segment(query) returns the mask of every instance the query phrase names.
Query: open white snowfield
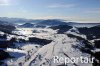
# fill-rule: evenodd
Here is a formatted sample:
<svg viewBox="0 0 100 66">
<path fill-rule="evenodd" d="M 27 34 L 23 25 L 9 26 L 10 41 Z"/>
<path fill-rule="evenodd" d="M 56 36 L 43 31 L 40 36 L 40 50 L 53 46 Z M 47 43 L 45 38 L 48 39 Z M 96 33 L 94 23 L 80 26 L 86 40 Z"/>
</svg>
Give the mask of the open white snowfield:
<svg viewBox="0 0 100 66">
<path fill-rule="evenodd" d="M 76 63 L 65 63 L 65 61 L 64 60 L 60 62 L 54 61 L 54 57 L 58 56 L 60 59 L 60 57 L 65 58 L 71 59 L 73 57 L 86 57 L 90 59 L 91 56 L 90 55 L 86 53 L 82 53 L 78 48 L 73 48 L 73 46 L 81 45 L 80 46 L 81 48 L 82 43 L 83 42 L 79 41 L 75 38 L 68 37 L 67 33 L 69 34 L 69 33 L 76 35 L 85 39 L 86 39 L 86 37 L 82 35 L 78 35 L 73 32 L 74 33 L 72 33 L 69 31 L 65 33 L 66 34 L 57 34 L 57 31 L 51 29 L 47 29 L 48 28 L 44 29 L 33 29 L 38 31 L 38 33 L 33 33 L 29 35 L 22 34 L 25 36 L 9 36 L 11 37 L 24 38 L 22 39 L 28 40 L 29 37 L 34 37 L 50 40 L 52 40 L 52 42 L 43 46 L 38 44 L 32 43 L 15 43 L 16 47 L 16 49 L 11 48 L 7 48 L 6 52 L 7 51 L 10 52 L 11 57 L 12 56 L 14 56 L 14 58 L 5 60 L 5 62 L 6 62 L 8 66 L 61 66 L 59 65 L 66 66 L 64 65 L 69 66 L 92 66 L 92 63 L 81 63 L 80 61 Z"/>
<path fill-rule="evenodd" d="M 52 34 L 57 32 L 53 30 L 48 28 L 15 28 L 17 29 L 13 31 L 13 33 L 21 35 L 32 35 L 33 33 L 33 35 L 38 33 L 42 33 L 46 34 L 47 33 Z"/>
</svg>

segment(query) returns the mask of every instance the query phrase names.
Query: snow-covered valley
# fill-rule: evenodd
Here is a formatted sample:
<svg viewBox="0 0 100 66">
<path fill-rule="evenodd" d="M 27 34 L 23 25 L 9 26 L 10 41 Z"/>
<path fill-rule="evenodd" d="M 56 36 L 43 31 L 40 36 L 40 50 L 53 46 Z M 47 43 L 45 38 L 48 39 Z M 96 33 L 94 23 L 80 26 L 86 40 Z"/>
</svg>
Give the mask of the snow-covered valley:
<svg viewBox="0 0 100 66">
<path fill-rule="evenodd" d="M 95 35 L 94 33 L 90 35 L 91 34 L 84 34 L 85 29 L 91 30 L 93 28 L 77 28 L 72 26 L 64 25 L 58 25 L 60 26 L 55 26 L 43 28 L 40 27 L 36 28 L 37 27 L 33 28 L 34 27 L 29 28 L 19 27 L 12 31 L 12 33 L 8 33 L 1 31 L 0 34 L 0 53 L 3 53 L 0 56 L 3 56 L 1 61 L 1 58 L 0 61 L 0 66 L 34 66 L 96 66 L 100 64 L 99 56 L 97 55 L 100 55 L 100 47 L 99 43 L 100 37 L 98 35 L 100 34 Z M 77 63 L 65 63 L 64 60 L 58 63 L 54 61 L 54 57 L 58 57 L 67 58 L 70 60 L 75 57 L 77 58 L 84 57 L 83 59 L 81 60 L 85 61 L 85 59 L 84 58 L 89 58 L 90 61 L 91 59 L 93 63 L 92 63 L 89 61 L 86 62 L 88 63 L 82 63 L 81 61 L 77 61 Z M 82 29 L 83 31 L 83 32 L 81 31 Z M 89 39 L 90 37 L 91 39 L 91 40 Z M 8 54 L 5 54 L 6 53 Z"/>
</svg>

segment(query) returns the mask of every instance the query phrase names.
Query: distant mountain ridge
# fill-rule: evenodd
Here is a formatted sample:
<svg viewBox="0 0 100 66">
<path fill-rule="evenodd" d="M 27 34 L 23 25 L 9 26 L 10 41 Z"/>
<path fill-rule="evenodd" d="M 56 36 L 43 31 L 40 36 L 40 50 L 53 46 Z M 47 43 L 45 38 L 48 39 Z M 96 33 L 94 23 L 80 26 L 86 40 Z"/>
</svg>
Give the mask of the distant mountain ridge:
<svg viewBox="0 0 100 66">
<path fill-rule="evenodd" d="M 37 20 L 31 19 L 19 18 L 12 18 L 4 17 L 0 17 L 0 20 L 3 21 L 9 22 L 12 23 L 18 23 L 16 24 L 21 23 L 28 23 L 26 22 L 32 23 L 36 23 L 41 21 L 43 20 Z"/>
<path fill-rule="evenodd" d="M 21 25 L 16 26 L 18 27 L 23 28 L 45 28 L 47 26 L 40 25 L 29 23 L 25 23 Z"/>
<path fill-rule="evenodd" d="M 40 19 L 32 19 L 18 18 L 12 18 L 4 17 L 0 17 L 0 21 L 7 22 L 9 22 L 11 24 L 12 23 L 16 25 L 17 23 L 17 25 L 22 24 L 22 25 L 26 23 L 27 24 L 28 23 L 35 24 L 35 26 L 43 26 L 41 27 L 47 26 L 51 26 L 64 25 L 68 25 L 76 27 L 91 27 L 95 26 L 100 25 L 99 21 L 98 23 L 82 23 L 74 22 L 66 21 L 58 19 L 46 19 L 48 20 Z"/>
<path fill-rule="evenodd" d="M 82 23 L 72 22 L 68 22 L 69 25 L 76 27 L 91 27 L 95 26 L 100 25 L 100 23 Z"/>
<path fill-rule="evenodd" d="M 67 25 L 67 23 L 60 20 L 53 19 L 50 19 L 42 21 L 36 24 L 39 25 L 43 25 L 52 26 L 63 25 Z"/>
</svg>

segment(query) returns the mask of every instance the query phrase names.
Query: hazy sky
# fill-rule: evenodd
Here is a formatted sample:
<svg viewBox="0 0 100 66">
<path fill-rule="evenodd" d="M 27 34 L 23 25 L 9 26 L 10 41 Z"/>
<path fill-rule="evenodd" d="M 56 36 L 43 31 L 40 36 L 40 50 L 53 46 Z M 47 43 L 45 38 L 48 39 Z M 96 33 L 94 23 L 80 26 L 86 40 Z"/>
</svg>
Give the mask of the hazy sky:
<svg viewBox="0 0 100 66">
<path fill-rule="evenodd" d="M 78 21 L 82 22 L 80 21 L 91 22 L 100 22 L 100 0 L 0 0 L 0 16 L 3 17 L 14 17 L 34 19 L 62 19 L 74 21 Z"/>
</svg>

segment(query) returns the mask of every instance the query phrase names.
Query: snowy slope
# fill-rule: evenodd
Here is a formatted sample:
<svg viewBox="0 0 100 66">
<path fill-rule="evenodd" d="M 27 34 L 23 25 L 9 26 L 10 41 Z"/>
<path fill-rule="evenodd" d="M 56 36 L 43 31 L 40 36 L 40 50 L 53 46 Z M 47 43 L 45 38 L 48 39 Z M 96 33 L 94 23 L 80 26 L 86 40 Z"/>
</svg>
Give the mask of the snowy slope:
<svg viewBox="0 0 100 66">
<path fill-rule="evenodd" d="M 80 42 L 78 41 L 76 40 L 78 39 L 68 37 L 66 34 L 55 34 L 51 36 L 49 35 L 50 37 L 47 39 L 51 38 L 53 41 L 51 43 L 41 47 L 37 48 L 36 49 L 34 45 L 26 45 L 22 46 L 22 49 L 25 51 L 29 51 L 29 50 L 33 53 L 28 54 L 25 56 L 23 56 L 19 58 L 15 61 L 13 59 L 13 62 L 9 62 L 8 60 L 7 64 L 8 62 L 8 66 L 20 66 L 18 65 L 27 66 L 56 66 L 64 64 L 65 63 L 55 63 L 53 62 L 53 58 L 54 56 L 65 57 L 71 58 L 72 57 L 78 57 L 82 56 L 86 57 L 90 57 L 90 55 L 86 53 L 82 53 L 78 48 L 74 48 L 71 46 L 76 45 L 82 44 L 80 40 Z M 70 66 L 77 66 L 75 65 L 80 66 L 84 66 L 88 65 L 89 66 L 93 66 L 90 64 L 86 64 L 78 63 L 76 64 L 73 63 L 69 64 L 66 65 Z"/>
<path fill-rule="evenodd" d="M 87 57 L 89 55 L 87 54 L 84 55 L 79 49 L 76 49 L 72 48 L 72 45 L 80 44 L 80 42 L 77 42 L 76 39 L 70 39 L 68 36 L 64 35 L 54 35 L 58 38 L 55 38 L 53 42 L 49 44 L 44 46 L 37 51 L 34 55 L 32 55 L 28 62 L 25 63 L 24 66 L 30 66 L 28 65 L 33 66 L 54 66 L 61 65 L 61 63 L 56 64 L 56 63 L 53 62 L 53 57 L 56 56 L 62 57 L 66 57 L 67 54 L 69 58 L 74 57 L 78 57 L 83 56 Z M 84 66 L 85 66 L 85 64 L 78 63 L 75 65 Z M 73 64 L 66 64 L 69 66 L 76 66 Z M 87 65 L 90 66 L 91 66 L 91 64 Z"/>
</svg>

